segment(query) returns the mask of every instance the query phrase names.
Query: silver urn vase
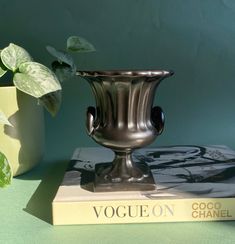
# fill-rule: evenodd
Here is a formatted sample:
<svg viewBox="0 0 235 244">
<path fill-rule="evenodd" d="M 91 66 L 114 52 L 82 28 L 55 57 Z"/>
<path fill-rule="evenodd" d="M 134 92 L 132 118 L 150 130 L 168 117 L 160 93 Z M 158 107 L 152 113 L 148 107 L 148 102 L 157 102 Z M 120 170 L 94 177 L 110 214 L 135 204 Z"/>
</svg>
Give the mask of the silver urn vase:
<svg viewBox="0 0 235 244">
<path fill-rule="evenodd" d="M 116 156 L 111 164 L 96 164 L 94 184 L 94 191 L 127 191 L 138 190 L 142 191 L 155 190 L 156 186 L 151 172 L 147 164 L 138 164 L 132 160 L 132 154 L 133 150 L 146 146 L 152 143 L 159 134 L 163 131 L 164 123 L 164 116 L 160 107 L 156 106 L 153 107 L 154 94 L 157 87 L 164 78 L 171 76 L 174 73 L 170 71 L 154 70 L 146 70 L 142 71 L 79 71 L 78 75 L 84 78 L 89 82 L 95 97 L 96 103 L 96 107 L 89 107 L 87 111 L 87 120 L 86 124 L 88 133 L 95 141 L 105 147 L 112 149 Z"/>
</svg>

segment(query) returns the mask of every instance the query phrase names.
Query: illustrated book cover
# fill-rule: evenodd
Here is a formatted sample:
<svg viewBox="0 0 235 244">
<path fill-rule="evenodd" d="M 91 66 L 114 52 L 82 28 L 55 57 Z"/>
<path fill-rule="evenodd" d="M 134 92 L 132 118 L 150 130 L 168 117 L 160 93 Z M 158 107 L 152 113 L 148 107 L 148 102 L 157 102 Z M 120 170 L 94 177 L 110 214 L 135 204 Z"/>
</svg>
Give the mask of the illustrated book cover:
<svg viewBox="0 0 235 244">
<path fill-rule="evenodd" d="M 171 146 L 169 147 L 147 148 L 134 151 L 133 156 L 134 161 L 140 163 L 147 163 L 151 170 L 158 188 L 150 192 L 141 192 L 137 191 L 127 192 L 93 192 L 91 180 L 94 173 L 95 165 L 99 163 L 108 163 L 112 162 L 114 155 L 111 150 L 104 148 L 78 148 L 75 150 L 63 180 L 59 188 L 52 204 L 53 216 L 53 225 L 89 224 L 139 223 L 156 222 L 203 221 L 235 220 L 235 152 L 226 146 Z"/>
</svg>

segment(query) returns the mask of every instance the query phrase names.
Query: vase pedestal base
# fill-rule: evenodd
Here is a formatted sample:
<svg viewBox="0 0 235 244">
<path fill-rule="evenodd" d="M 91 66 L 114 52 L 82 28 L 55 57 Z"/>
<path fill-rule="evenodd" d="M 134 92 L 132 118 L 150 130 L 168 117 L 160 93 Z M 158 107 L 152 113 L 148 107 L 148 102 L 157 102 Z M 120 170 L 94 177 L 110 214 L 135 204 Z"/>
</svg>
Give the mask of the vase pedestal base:
<svg viewBox="0 0 235 244">
<path fill-rule="evenodd" d="M 137 169 L 143 172 L 143 176 L 140 178 L 128 177 L 122 176 L 124 177 L 116 177 L 116 178 L 111 175 L 114 168 L 112 163 L 100 163 L 95 166 L 94 187 L 94 192 L 104 192 L 125 191 L 152 191 L 157 189 L 153 176 L 148 166 L 144 164 L 136 165 Z"/>
</svg>

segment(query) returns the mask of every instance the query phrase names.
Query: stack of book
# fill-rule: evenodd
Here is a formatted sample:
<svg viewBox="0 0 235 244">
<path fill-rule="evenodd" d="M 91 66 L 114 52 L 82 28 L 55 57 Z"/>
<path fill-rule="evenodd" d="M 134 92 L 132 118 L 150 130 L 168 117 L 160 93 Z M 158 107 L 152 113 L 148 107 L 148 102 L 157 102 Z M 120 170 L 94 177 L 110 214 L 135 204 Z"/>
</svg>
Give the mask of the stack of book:
<svg viewBox="0 0 235 244">
<path fill-rule="evenodd" d="M 154 222 L 200 221 L 231 220 L 235 220 L 235 152 L 225 146 L 173 146 L 171 147 L 148 148 L 137 150 L 133 153 L 133 158 L 135 162 L 148 164 L 154 177 L 157 187 L 156 191 L 146 192 L 140 191 L 124 192 L 94 192 L 92 182 L 94 174 L 95 165 L 101 163 L 110 163 L 114 156 L 111 150 L 103 148 L 80 148 L 76 149 L 60 186 L 52 204 L 54 225 L 83 224 L 133 223 Z"/>
</svg>

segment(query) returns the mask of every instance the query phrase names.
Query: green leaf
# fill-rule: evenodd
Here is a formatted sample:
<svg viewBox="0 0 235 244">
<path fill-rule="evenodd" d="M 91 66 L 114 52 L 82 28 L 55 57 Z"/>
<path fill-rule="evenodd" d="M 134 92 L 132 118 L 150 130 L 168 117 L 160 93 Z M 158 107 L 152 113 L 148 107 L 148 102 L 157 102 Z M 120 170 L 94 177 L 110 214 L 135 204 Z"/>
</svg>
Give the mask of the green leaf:
<svg viewBox="0 0 235 244">
<path fill-rule="evenodd" d="M 1 77 L 7 72 L 7 68 L 6 70 L 2 62 L 0 60 L 0 77 Z"/>
<path fill-rule="evenodd" d="M 4 154 L 0 152 L 0 187 L 4 187 L 10 184 L 12 179 L 12 171 L 7 159 Z"/>
<path fill-rule="evenodd" d="M 61 91 L 57 91 L 52 93 L 47 94 L 40 98 L 39 99 L 39 103 L 43 105 L 52 116 L 55 116 L 59 110 L 61 105 L 62 96 Z"/>
<path fill-rule="evenodd" d="M 1 111 L 0 112 L 0 124 L 4 124 L 7 125 L 12 126 L 12 125 L 7 118 L 5 114 Z"/>
<path fill-rule="evenodd" d="M 49 93 L 61 90 L 61 86 L 55 74 L 49 69 L 45 66 L 39 63 L 33 62 L 26 62 L 22 64 L 21 64 L 19 68 L 19 72 L 15 73 L 13 79 L 14 85 L 20 90 L 34 97 L 38 98 L 43 96 Z"/>
<path fill-rule="evenodd" d="M 66 81 L 64 80 L 69 80 L 71 78 L 76 75 L 76 70 L 73 70 L 71 66 L 65 63 L 61 63 L 57 61 L 54 61 L 52 64 L 52 70 L 53 70 L 60 81 L 61 82 Z"/>
<path fill-rule="evenodd" d="M 76 69 L 76 66 L 72 57 L 72 56 L 67 53 L 63 51 L 59 51 L 54 48 L 55 47 L 47 46 L 46 48 L 49 53 L 54 57 L 57 58 L 60 63 L 65 63 L 69 65 L 74 69 Z"/>
<path fill-rule="evenodd" d="M 32 59 L 28 52 L 24 49 L 23 48 L 12 43 L 10 43 L 8 47 L 4 48 L 1 52 L 1 59 L 5 67 L 13 71 L 14 72 L 18 69 L 21 64 L 25 62 L 32 61 Z"/>
<path fill-rule="evenodd" d="M 67 39 L 67 49 L 71 51 L 80 52 L 91 52 L 95 51 L 95 49 L 93 45 L 83 38 L 76 36 L 72 36 Z"/>
<path fill-rule="evenodd" d="M 2 77 L 7 71 L 7 69 L 2 62 L 1 57 L 0 60 L 0 77 Z M 0 50 L 0 54 L 1 56 L 1 52 Z"/>
</svg>

